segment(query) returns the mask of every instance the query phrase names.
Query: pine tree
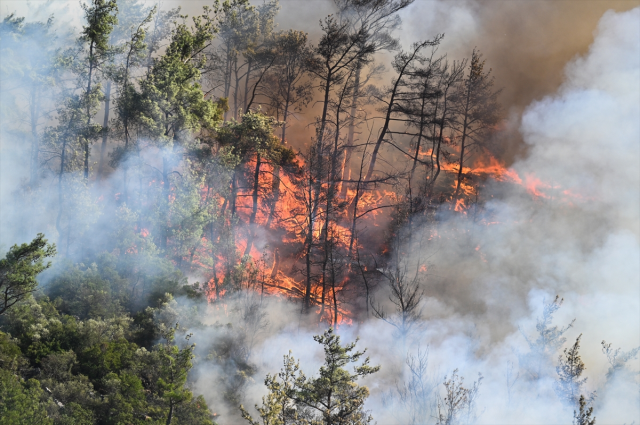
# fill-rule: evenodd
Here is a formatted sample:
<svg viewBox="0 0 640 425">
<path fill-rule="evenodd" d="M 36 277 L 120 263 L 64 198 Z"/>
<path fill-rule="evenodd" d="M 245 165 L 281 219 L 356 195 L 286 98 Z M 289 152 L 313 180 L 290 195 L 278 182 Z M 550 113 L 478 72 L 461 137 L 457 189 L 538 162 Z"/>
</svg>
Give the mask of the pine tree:
<svg viewBox="0 0 640 425">
<path fill-rule="evenodd" d="M 363 409 L 365 401 L 369 394 L 368 388 L 357 384 L 357 380 L 379 371 L 380 366 L 369 366 L 369 358 L 365 358 L 359 366 L 355 366 L 352 374 L 346 368 L 347 364 L 360 362 L 365 352 L 354 351 L 358 340 L 345 346 L 340 345 L 340 338 L 331 327 L 321 335 L 314 336 L 314 340 L 323 346 L 325 357 L 324 365 L 320 368 L 318 377 L 309 378 L 304 375 L 291 355 L 285 356 L 284 367 L 278 376 L 281 380 L 268 376 L 265 382 L 270 390 L 269 394 L 263 399 L 263 407 L 257 407 L 264 425 L 305 424 L 324 424 L 363 425 L 371 423 L 372 417 Z M 253 425 L 258 424 L 242 406 L 243 417 Z"/>
<path fill-rule="evenodd" d="M 89 131 L 81 137 L 84 153 L 83 167 L 84 171 L 84 179 L 87 180 L 89 175 L 89 160 L 90 144 L 94 138 L 94 133 L 91 129 L 91 121 L 95 113 L 96 105 L 102 98 L 100 84 L 94 84 L 97 71 L 110 54 L 109 36 L 117 22 L 117 4 L 115 0 L 93 0 L 90 5 L 82 5 L 87 23 L 83 30 L 80 40 L 88 49 L 85 63 L 79 64 L 78 72 L 85 79 L 86 87 L 84 91 L 86 115 L 86 125 Z"/>
<path fill-rule="evenodd" d="M 453 196 L 458 196 L 464 176 L 463 171 L 464 163 L 470 149 L 480 149 L 486 145 L 488 133 L 492 127 L 497 124 L 499 117 L 499 106 L 497 99 L 499 92 L 493 90 L 494 79 L 491 75 L 491 70 L 485 71 L 485 61 L 481 60 L 481 54 L 474 49 L 469 65 L 469 70 L 468 74 L 456 92 L 454 100 L 454 108 L 457 116 L 456 121 L 456 127 L 460 135 L 460 148 L 456 188 Z"/>
<path fill-rule="evenodd" d="M 556 369 L 558 376 L 556 384 L 556 391 L 559 397 L 571 405 L 575 406 L 579 404 L 579 398 L 581 397 L 582 387 L 588 378 L 581 378 L 582 374 L 585 369 L 585 365 L 580 356 L 579 351 L 582 334 L 580 334 L 573 345 L 569 348 L 565 348 L 562 355 L 560 355 L 558 361 L 559 363 Z"/>
<path fill-rule="evenodd" d="M 36 276 L 51 266 L 50 262 L 45 263 L 44 260 L 55 255 L 56 251 L 55 245 L 49 244 L 41 232 L 30 244 L 13 245 L 3 259 L 0 260 L 0 315 L 2 315 L 13 305 L 29 296 L 37 288 L 37 283 Z"/>
<path fill-rule="evenodd" d="M 209 15 L 210 9 L 205 8 L 203 16 L 193 17 L 193 29 L 185 23 L 177 24 L 172 33 L 171 41 L 164 55 L 154 61 L 153 66 L 141 84 L 143 111 L 141 119 L 146 127 L 146 133 L 157 141 L 158 146 L 162 151 L 162 167 L 161 171 L 163 198 L 160 200 L 159 246 L 166 250 L 170 234 L 169 225 L 169 207 L 172 175 L 182 147 L 188 144 L 191 135 L 203 128 L 213 128 L 221 117 L 216 103 L 206 99 L 199 82 L 206 59 L 203 52 L 210 44 L 213 37 L 214 25 L 213 18 Z"/>
<path fill-rule="evenodd" d="M 574 410 L 574 414 L 573 425 L 596 425 L 596 420 L 595 416 L 592 416 L 593 412 L 593 407 L 591 406 L 587 408 L 587 402 L 584 396 L 580 394 L 579 405 L 579 411 Z"/>
</svg>

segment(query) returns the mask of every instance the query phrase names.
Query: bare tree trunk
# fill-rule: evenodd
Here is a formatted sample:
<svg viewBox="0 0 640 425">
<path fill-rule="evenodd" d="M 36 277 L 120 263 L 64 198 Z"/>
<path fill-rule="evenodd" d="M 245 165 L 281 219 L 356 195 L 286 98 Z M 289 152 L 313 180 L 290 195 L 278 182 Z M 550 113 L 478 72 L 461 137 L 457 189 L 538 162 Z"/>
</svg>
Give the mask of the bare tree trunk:
<svg viewBox="0 0 640 425">
<path fill-rule="evenodd" d="M 255 222 L 257 214 L 258 208 L 259 183 L 259 179 L 261 162 L 261 158 L 258 152 L 256 159 L 256 165 L 254 175 L 254 184 L 252 196 L 253 205 L 252 206 L 252 213 L 250 217 L 249 228 L 249 233 L 247 241 L 247 245 L 245 249 L 244 255 L 249 255 L 253 242 L 255 235 Z"/>
<path fill-rule="evenodd" d="M 161 235 L 160 246 L 163 250 L 167 250 L 169 233 L 168 224 L 170 203 L 169 197 L 170 193 L 169 168 L 169 163 L 165 153 L 163 156 L 163 168 L 162 172 L 163 182 L 163 190 L 164 198 L 167 203 L 166 206 L 163 206 L 162 222 L 161 224 L 162 228 Z"/>
<path fill-rule="evenodd" d="M 216 267 L 217 267 L 218 259 L 216 253 L 215 246 L 216 234 L 215 227 L 215 223 L 213 218 L 210 225 L 210 237 L 211 249 L 212 269 L 213 281 L 214 283 L 215 299 L 218 300 L 220 295 L 219 292 L 219 285 Z"/>
<path fill-rule="evenodd" d="M 459 168 L 457 178 L 457 183 L 455 192 L 454 197 L 458 196 L 461 185 L 462 177 L 462 172 L 464 159 L 466 136 L 467 138 L 468 123 L 470 96 L 472 84 L 469 82 L 467 90 L 466 102 L 465 107 L 464 113 L 463 132 L 461 140 L 461 147 L 459 163 Z"/>
<path fill-rule="evenodd" d="M 171 424 L 174 411 L 174 404 L 171 400 L 170 403 L 170 408 L 166 423 L 166 425 L 170 425 Z"/>
<path fill-rule="evenodd" d="M 240 80 L 239 71 L 237 63 L 237 57 L 234 62 L 235 87 L 234 88 L 234 119 L 237 120 L 238 118 L 238 101 L 239 103 L 238 96 L 238 92 L 240 84 Z"/>
<path fill-rule="evenodd" d="M 347 144 L 345 147 L 345 152 L 344 159 L 342 164 L 341 177 L 342 182 L 340 194 L 340 198 L 346 199 L 348 186 L 345 182 L 348 178 L 348 174 L 350 167 L 350 160 L 354 148 L 353 146 L 355 135 L 355 124 L 357 109 L 357 103 L 359 99 L 360 83 L 362 65 L 360 61 L 358 61 L 355 72 L 354 84 L 352 102 L 350 113 L 348 133 Z"/>
<path fill-rule="evenodd" d="M 307 216 L 308 223 L 307 234 L 305 240 L 306 254 L 305 252 L 306 274 L 306 284 L 304 300 L 304 307 L 306 311 L 309 311 L 311 306 L 311 285 L 312 281 L 311 270 L 311 252 L 313 241 L 313 234 L 315 206 L 313 202 L 313 182 L 311 176 L 312 170 L 310 169 L 308 188 L 308 218 Z"/>
<path fill-rule="evenodd" d="M 247 70 L 245 78 L 245 84 L 243 104 L 243 110 L 247 111 L 250 106 L 249 104 L 248 106 L 249 90 L 249 82 L 253 64 L 251 59 L 249 59 L 247 63 Z"/>
<path fill-rule="evenodd" d="M 37 184 L 39 167 L 39 137 L 37 133 L 37 128 L 40 112 L 39 93 L 40 89 L 38 85 L 33 84 L 31 88 L 31 99 L 30 112 L 31 135 L 32 139 L 31 154 L 30 179 L 30 185 L 33 189 Z"/>
<path fill-rule="evenodd" d="M 280 256 L 278 248 L 277 247 L 274 251 L 274 263 L 270 276 L 271 280 L 276 279 L 280 264 Z"/>
<path fill-rule="evenodd" d="M 103 125 L 103 132 L 99 163 L 97 179 L 101 179 L 103 177 L 104 163 L 104 154 L 105 154 L 108 136 L 108 131 L 107 131 L 109 119 L 110 107 L 110 100 L 111 86 L 112 82 L 108 80 L 106 87 L 105 94 L 104 107 L 105 109 Z"/>
<path fill-rule="evenodd" d="M 273 164 L 272 177 L 273 178 L 272 185 L 272 199 L 268 218 L 265 227 L 267 230 L 270 228 L 280 196 L 280 165 L 275 163 Z"/>
<path fill-rule="evenodd" d="M 379 149 L 386 136 L 389 126 L 395 103 L 395 99 L 402 79 L 407 68 L 415 58 L 422 47 L 428 44 L 426 42 L 419 45 L 416 45 L 411 55 L 405 59 L 405 62 L 398 72 L 398 76 L 394 83 L 386 113 L 385 120 L 379 136 L 374 147 L 368 171 L 364 181 L 370 181 L 374 171 Z"/>
<path fill-rule="evenodd" d="M 59 211 L 56 220 L 56 228 L 60 236 L 62 236 L 62 230 L 60 224 L 63 208 L 63 193 L 62 182 L 64 171 L 66 156 L 66 147 L 67 141 L 65 136 L 63 140 L 61 156 L 59 177 L 58 180 L 58 189 Z"/>
<path fill-rule="evenodd" d="M 285 143 L 286 138 L 285 137 L 287 125 L 288 113 L 289 109 L 290 97 L 291 84 L 290 83 L 287 89 L 287 94 L 284 107 L 283 116 L 283 123 L 282 130 L 281 143 Z"/>
<path fill-rule="evenodd" d="M 91 117 L 89 97 L 91 90 L 92 77 L 94 65 L 93 54 L 94 46 L 93 42 L 90 43 L 89 58 L 89 70 L 87 88 L 86 93 L 87 99 L 87 130 L 90 125 L 91 121 Z M 85 136 L 84 141 L 84 179 L 88 181 L 89 171 L 89 141 Z"/>
</svg>

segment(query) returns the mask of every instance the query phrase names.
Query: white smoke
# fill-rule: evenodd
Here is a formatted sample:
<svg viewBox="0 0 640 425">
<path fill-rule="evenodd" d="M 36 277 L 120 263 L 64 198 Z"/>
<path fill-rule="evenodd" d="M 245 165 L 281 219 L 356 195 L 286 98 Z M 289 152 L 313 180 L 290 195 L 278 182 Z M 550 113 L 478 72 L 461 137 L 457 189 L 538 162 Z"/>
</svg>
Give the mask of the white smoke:
<svg viewBox="0 0 640 425">
<path fill-rule="evenodd" d="M 567 64 L 565 81 L 557 93 L 529 105 L 522 117 L 520 129 L 531 153 L 513 166 L 526 184 L 540 181 L 536 187 L 544 196 L 533 198 L 522 186 L 508 190 L 497 186 L 492 190 L 504 192 L 500 199 L 486 204 L 495 225 L 472 224 L 469 219 L 450 219 L 438 229 L 440 235 L 470 228 L 463 238 L 444 238 L 429 248 L 438 273 L 427 284 L 428 298 L 424 300 L 425 324 L 408 351 L 429 347 L 429 375 L 437 384 L 457 367 L 469 386 L 481 371 L 484 378 L 478 403 L 479 423 L 571 423 L 573 410 L 561 403 L 554 391 L 555 371 L 536 381 L 526 380 L 518 366 L 519 355 L 530 350 L 521 332 L 532 338 L 543 306 L 558 294 L 566 300 L 552 322 L 563 327 L 575 318 L 575 326 L 566 333 L 566 347 L 582 333 L 581 356 L 586 365 L 586 392 L 597 391 L 594 413 L 600 423 L 629 423 L 640 420 L 638 385 L 630 379 L 604 383 L 608 365 L 600 344 L 603 339 L 626 351 L 640 344 L 640 7 L 624 13 L 607 12 L 601 19 L 589 52 Z M 360 325 L 339 330 L 346 340 L 361 336 L 360 347 L 368 347 L 374 364 L 382 364 L 382 371 L 366 382 L 372 392 L 368 407 L 379 424 L 407 423 L 406 409 L 392 396 L 396 387 L 409 378 L 402 350 L 394 339 L 392 327 L 373 318 Z M 256 351 L 257 377 L 280 370 L 282 357 L 290 348 L 311 375 L 321 361 L 319 348 L 309 336 L 322 330 L 300 330 L 280 326 L 280 332 L 265 339 L 264 347 Z M 248 391 L 245 406 L 257 402 L 264 391 L 259 380 Z M 512 363 L 512 382 L 519 372 L 509 401 L 506 373 Z M 631 369 L 638 370 L 638 360 L 630 362 Z M 422 423 L 434 423 L 433 416 Z"/>
</svg>

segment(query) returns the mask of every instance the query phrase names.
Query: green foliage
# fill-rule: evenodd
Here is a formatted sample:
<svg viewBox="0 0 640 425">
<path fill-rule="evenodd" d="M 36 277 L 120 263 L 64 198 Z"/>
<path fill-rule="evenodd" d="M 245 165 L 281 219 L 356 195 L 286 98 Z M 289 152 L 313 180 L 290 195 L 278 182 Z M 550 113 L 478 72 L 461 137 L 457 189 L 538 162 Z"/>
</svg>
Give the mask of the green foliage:
<svg viewBox="0 0 640 425">
<path fill-rule="evenodd" d="M 4 332 L 0 332 L 0 369 L 12 371 L 16 371 L 24 367 L 26 362 L 18 345 Z"/>
<path fill-rule="evenodd" d="M 51 266 L 50 262 L 45 263 L 45 258 L 52 257 L 56 254 L 56 249 L 54 244 L 48 244 L 42 233 L 39 233 L 35 239 L 28 244 L 24 243 L 19 246 L 17 245 L 12 246 L 3 259 L 0 260 L 0 315 L 3 315 L 10 308 L 30 295 L 36 289 L 37 283 L 36 276 Z"/>
<path fill-rule="evenodd" d="M 234 153 L 240 157 L 243 164 L 249 161 L 254 155 L 258 154 L 264 159 L 279 163 L 283 157 L 290 158 L 293 156 L 290 149 L 281 144 L 279 140 L 273 133 L 273 128 L 281 124 L 272 117 L 263 114 L 259 112 L 249 112 L 241 116 L 241 121 L 237 122 L 234 120 L 224 123 L 217 131 L 217 138 L 220 145 L 232 147 Z"/>
<path fill-rule="evenodd" d="M 82 264 L 76 265 L 70 264 L 64 267 L 63 271 L 52 279 L 47 289 L 48 295 L 56 302 L 58 310 L 62 313 L 83 319 L 92 318 L 96 319 L 114 317 L 122 313 L 122 306 L 127 304 L 128 300 L 127 281 L 119 277 L 118 272 L 109 273 L 105 270 L 104 263 L 100 260 L 101 268 L 95 263 L 85 269 Z"/>
<path fill-rule="evenodd" d="M 194 345 L 179 348 L 175 345 L 174 335 L 179 326 L 167 326 L 164 322 L 187 317 L 172 300 L 158 309 L 150 308 L 146 310 L 151 318 L 152 338 L 148 341 L 153 343 L 158 335 L 165 340 L 148 351 L 132 341 L 140 340 L 140 329 L 124 312 L 110 319 L 79 319 L 57 312 L 56 305 L 45 298 L 30 298 L 9 311 L 2 327 L 20 337 L 13 342 L 8 334 L 0 333 L 0 373 L 3 399 L 0 403 L 0 410 L 8 406 L 15 418 L 27 411 L 41 412 L 55 424 L 124 424 L 161 423 L 210 425 L 212 416 L 203 398 L 193 395 L 187 384 L 187 377 L 192 365 Z M 17 374 L 33 374 L 31 367 L 39 367 L 37 379 L 25 383 Z M 26 353 L 26 361 L 20 353 Z"/>
<path fill-rule="evenodd" d="M 165 147 L 171 148 L 175 140 L 185 132 L 193 132 L 203 127 L 213 127 L 219 118 L 216 102 L 206 100 L 199 84 L 200 70 L 204 65 L 205 57 L 201 54 L 213 37 L 213 21 L 207 14 L 193 19 L 194 29 L 189 28 L 185 23 L 177 24 L 172 33 L 171 41 L 164 55 L 155 61 L 151 71 L 141 83 L 144 100 L 144 121 L 150 134 L 159 139 Z"/>
<path fill-rule="evenodd" d="M 370 391 L 366 387 L 357 385 L 357 380 L 379 371 L 380 366 L 369 366 L 369 358 L 361 359 L 365 352 L 354 351 L 357 341 L 344 346 L 340 345 L 340 338 L 331 327 L 321 335 L 314 336 L 314 340 L 324 347 L 325 361 L 317 377 L 309 378 L 304 375 L 291 355 L 285 356 L 284 366 L 277 378 L 268 375 L 265 383 L 270 390 L 269 395 L 263 398 L 263 406 L 257 408 L 264 425 L 276 425 L 288 423 L 301 424 L 346 424 L 357 425 L 371 423 L 372 417 L 362 409 Z M 258 424 L 242 406 L 241 409 L 243 417 L 253 425 Z M 355 365 L 352 373 L 347 370 L 345 366 L 362 361 L 360 365 Z"/>
<path fill-rule="evenodd" d="M 295 391 L 296 381 L 301 384 L 304 380 L 304 376 L 300 370 L 299 363 L 295 361 L 290 352 L 289 355 L 284 355 L 284 366 L 276 377 L 268 374 L 265 380 L 265 385 L 270 392 L 262 398 L 262 406 L 255 406 L 262 421 L 262 425 L 277 425 L 294 424 L 302 422 L 301 412 L 296 407 L 295 401 L 290 396 Z M 246 409 L 241 404 L 240 408 L 242 417 L 252 425 L 260 425 L 260 422 L 254 420 Z"/>
<path fill-rule="evenodd" d="M 521 356 L 519 360 L 521 365 L 527 372 L 527 377 L 534 380 L 540 378 L 543 373 L 547 373 L 556 352 L 566 341 L 566 337 L 562 336 L 573 326 L 575 320 L 563 327 L 556 326 L 551 326 L 553 320 L 553 316 L 562 305 L 564 300 L 557 295 L 554 300 L 550 302 L 544 302 L 542 316 L 537 318 L 536 328 L 537 334 L 535 339 L 529 338 L 521 329 L 520 331 L 530 347 L 530 352 Z"/>
<path fill-rule="evenodd" d="M 573 425 L 596 425 L 596 419 L 593 415 L 593 407 L 591 406 L 587 407 L 587 402 L 584 396 L 581 394 L 578 402 L 579 410 L 574 410 L 574 414 Z"/>
<path fill-rule="evenodd" d="M 109 35 L 118 21 L 116 15 L 118 8 L 115 0 L 92 0 L 91 5 L 81 4 L 85 14 L 85 18 L 87 25 L 83 27 L 83 39 L 95 48 L 95 52 L 90 54 L 103 55 L 107 52 L 109 45 Z"/>
<path fill-rule="evenodd" d="M 192 366 L 192 362 L 194 345 L 188 346 L 182 349 L 173 344 L 175 332 L 179 326 L 177 324 L 176 327 L 167 329 L 162 336 L 165 340 L 165 343 L 159 344 L 154 352 L 159 367 L 158 376 L 155 386 L 158 395 L 165 408 L 168 409 L 166 425 L 170 425 L 176 410 L 178 406 L 190 402 L 193 396 L 192 392 L 185 387 L 188 373 Z"/>
<path fill-rule="evenodd" d="M 33 379 L 26 381 L 26 382 L 8 370 L 0 369 L 0 422 L 5 425 L 20 425 L 24 424 L 43 425 L 53 424 L 54 422 L 48 417 L 44 405 L 40 400 L 43 393 L 37 380 Z"/>
<path fill-rule="evenodd" d="M 581 397 L 582 387 L 588 378 L 582 378 L 582 374 L 585 369 L 585 365 L 579 353 L 580 345 L 582 334 L 580 334 L 572 346 L 563 350 L 563 354 L 558 357 L 558 365 L 556 369 L 558 375 L 558 379 L 556 385 L 556 391 L 558 395 L 562 400 L 570 405 L 577 406 Z"/>
<path fill-rule="evenodd" d="M 476 423 L 477 419 L 475 408 L 476 400 L 478 396 L 480 387 L 483 378 L 480 373 L 478 378 L 469 389 L 464 386 L 464 378 L 458 375 L 458 371 L 456 368 L 449 379 L 445 376 L 443 384 L 445 393 L 444 397 L 438 396 L 437 408 L 438 412 L 437 420 L 437 425 L 452 425 L 460 423 L 471 424 Z"/>
</svg>

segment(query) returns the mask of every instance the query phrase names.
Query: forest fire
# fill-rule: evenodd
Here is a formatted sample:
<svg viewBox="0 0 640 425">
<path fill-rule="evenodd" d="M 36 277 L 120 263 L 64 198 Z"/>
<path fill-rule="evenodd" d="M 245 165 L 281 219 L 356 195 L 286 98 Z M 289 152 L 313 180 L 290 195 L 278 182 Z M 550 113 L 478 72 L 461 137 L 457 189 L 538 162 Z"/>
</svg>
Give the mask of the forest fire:
<svg viewBox="0 0 640 425">
<path fill-rule="evenodd" d="M 317 2 L 269 0 L 205 0 L 158 2 L 147 0 L 60 0 L 34 5 L 7 0 L 0 23 L 0 267 L 0 422 L 48 424 L 333 424 L 446 425 L 492 423 L 580 423 L 638 423 L 639 344 L 640 159 L 640 9 L 629 2 L 517 2 L 381 0 L 321 0 Z"/>
<path fill-rule="evenodd" d="M 350 276 L 357 271 L 350 265 L 342 266 L 342 277 L 332 282 L 326 276 L 317 278 L 310 290 L 306 288 L 303 264 L 308 248 L 305 234 L 309 226 L 309 198 L 299 191 L 301 176 L 280 170 L 276 173 L 273 165 L 266 163 L 260 166 L 258 183 L 239 189 L 235 205 L 237 212 L 233 238 L 236 255 L 244 256 L 251 261 L 242 260 L 252 288 L 264 295 L 277 296 L 303 301 L 307 296 L 320 320 L 336 324 L 352 323 L 354 312 L 347 308 L 343 301 L 343 293 L 348 290 Z M 355 216 L 363 228 L 385 228 L 390 218 L 386 210 L 401 201 L 396 192 L 380 188 L 359 189 L 349 185 L 341 202 L 343 207 L 325 229 L 326 208 L 319 204 L 313 213 L 312 240 L 321 240 L 330 233 L 332 246 L 347 253 L 364 248 L 352 231 Z M 515 170 L 506 166 L 486 152 L 470 166 L 463 167 L 459 196 L 451 200 L 453 212 L 465 215 L 470 207 L 478 202 L 480 196 L 478 185 L 484 185 L 488 180 L 521 186 L 535 198 L 547 199 L 549 195 L 544 190 L 552 189 L 557 191 L 558 187 L 546 184 L 529 174 L 522 179 Z M 216 277 L 229 273 L 229 258 L 219 254 L 214 264 L 216 272 L 209 280 L 209 299 L 211 303 L 224 302 L 225 291 L 218 288 L 224 283 Z M 452 181 L 451 190 L 455 190 L 458 168 L 455 163 L 442 162 L 442 168 Z M 200 257 L 207 257 L 204 247 L 213 245 L 209 235 L 204 235 Z M 246 162 L 246 169 L 256 169 L 256 156 Z M 220 208 L 229 201 L 221 197 L 216 203 Z M 202 193 L 203 199 L 212 190 L 203 187 Z M 329 182 L 318 186 L 323 190 L 328 190 Z M 382 244 L 379 253 L 383 256 L 386 250 Z M 205 270 L 211 267 L 200 263 Z M 299 164 L 305 164 L 302 158 Z"/>
</svg>

